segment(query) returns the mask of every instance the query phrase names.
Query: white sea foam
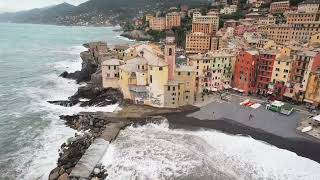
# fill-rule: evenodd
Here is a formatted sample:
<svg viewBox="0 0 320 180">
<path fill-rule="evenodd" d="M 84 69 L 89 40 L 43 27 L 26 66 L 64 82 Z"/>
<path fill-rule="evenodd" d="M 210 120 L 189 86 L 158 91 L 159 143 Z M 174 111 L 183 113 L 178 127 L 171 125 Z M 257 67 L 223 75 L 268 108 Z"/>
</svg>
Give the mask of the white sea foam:
<svg viewBox="0 0 320 180">
<path fill-rule="evenodd" d="M 63 122 L 59 120 L 55 113 L 51 113 L 46 116 L 41 117 L 44 119 L 50 120 L 51 122 L 49 127 L 45 129 L 41 136 L 35 139 L 35 143 L 39 143 L 41 148 L 33 150 L 33 154 L 30 155 L 32 159 L 31 163 L 27 167 L 22 164 L 24 172 L 20 176 L 18 179 L 22 179 L 26 180 L 35 179 L 47 180 L 49 176 L 50 170 L 56 167 L 56 163 L 59 155 L 58 150 L 63 142 L 66 142 L 66 139 L 73 136 L 77 132 L 72 129 L 65 126 Z M 30 157 L 27 158 L 30 159 Z"/>
<path fill-rule="evenodd" d="M 218 131 L 210 130 L 189 131 L 185 130 L 170 130 L 167 123 L 165 122 L 159 125 L 151 124 L 139 127 L 129 127 L 121 132 L 116 140 L 110 146 L 102 161 L 106 167 L 109 175 L 106 179 L 173 179 L 177 178 L 196 179 L 268 179 L 309 180 L 316 180 L 320 179 L 320 164 L 306 158 L 298 156 L 295 153 L 275 147 L 248 137 L 228 135 Z"/>
<path fill-rule="evenodd" d="M 51 74 L 42 75 L 40 79 L 46 83 L 41 83 L 37 86 L 29 86 L 22 90 L 17 91 L 20 95 L 21 99 L 26 96 L 31 97 L 33 101 L 24 109 L 28 113 L 39 113 L 48 112 L 40 118 L 46 122 L 50 122 L 48 127 L 43 132 L 40 136 L 34 139 L 34 146 L 38 146 L 36 148 L 32 147 L 26 147 L 19 152 L 33 152 L 20 160 L 20 164 L 17 168 L 23 172 L 19 178 L 24 180 L 35 179 L 47 179 L 50 172 L 56 165 L 58 154 L 58 150 L 63 142 L 74 135 L 76 131 L 65 126 L 64 122 L 59 119 L 59 115 L 72 115 L 81 112 L 94 112 L 99 111 L 112 112 L 116 110 L 118 106 L 117 104 L 104 107 L 81 107 L 78 105 L 71 107 L 64 107 L 48 103 L 49 100 L 66 100 L 76 92 L 79 87 L 85 85 L 85 84 L 78 85 L 74 80 L 69 80 L 58 76 L 58 74 L 64 71 L 72 72 L 81 69 L 81 62 L 78 54 L 85 49 L 81 46 L 64 49 L 55 50 L 60 53 L 68 53 L 76 55 L 73 59 L 67 59 L 64 61 L 56 62 L 48 64 L 46 66 Z"/>
<path fill-rule="evenodd" d="M 120 35 L 119 35 L 115 37 L 119 38 L 118 39 L 131 42 L 135 42 L 137 40 L 134 40 L 124 37 Z"/>
</svg>

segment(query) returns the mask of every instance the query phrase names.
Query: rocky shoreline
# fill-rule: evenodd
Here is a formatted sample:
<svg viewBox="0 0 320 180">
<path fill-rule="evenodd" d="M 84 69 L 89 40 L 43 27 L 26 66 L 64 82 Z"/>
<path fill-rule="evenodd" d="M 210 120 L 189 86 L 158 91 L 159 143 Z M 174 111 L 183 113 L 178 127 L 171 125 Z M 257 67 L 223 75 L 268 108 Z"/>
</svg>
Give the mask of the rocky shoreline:
<svg viewBox="0 0 320 180">
<path fill-rule="evenodd" d="M 101 79 L 101 71 L 100 62 L 86 51 L 81 53 L 82 63 L 82 70 L 71 73 L 67 72 L 63 72 L 60 76 L 64 78 L 72 79 L 79 83 L 86 83 L 86 85 L 79 87 L 77 92 L 67 100 L 62 100 L 48 101 L 48 103 L 68 107 L 79 105 L 83 107 L 89 106 L 102 107 L 109 105 L 118 104 L 123 109 L 117 113 L 93 112 L 85 112 L 73 115 L 61 115 L 60 119 L 64 120 L 65 125 L 77 131 L 74 137 L 70 137 L 66 142 L 62 144 L 59 150 L 59 157 L 57 163 L 57 167 L 50 171 L 49 180 L 67 180 L 74 179 L 69 176 L 73 169 L 94 141 L 102 135 L 108 124 L 123 122 L 127 125 L 137 124 L 141 125 L 156 121 L 161 121 L 163 118 L 157 118 L 158 115 L 163 115 L 178 112 L 186 111 L 194 109 L 194 107 L 185 107 L 178 109 L 161 109 L 140 105 L 135 105 L 130 101 L 124 99 L 122 94 L 119 90 L 110 88 L 104 89 L 99 78 Z M 102 165 L 98 164 L 91 173 L 90 179 L 99 180 L 105 179 L 107 172 Z M 96 43 L 91 43 L 83 45 L 88 48 L 96 45 Z"/>
<path fill-rule="evenodd" d="M 105 127 L 110 121 L 103 119 L 96 118 L 96 113 L 87 113 L 83 114 L 79 114 L 70 116 L 61 115 L 60 119 L 64 120 L 66 125 L 67 126 L 78 131 L 74 137 L 69 138 L 66 142 L 62 144 L 59 150 L 59 157 L 57 163 L 57 167 L 50 171 L 49 180 L 68 180 L 71 172 L 86 151 L 98 136 L 100 136 Z M 80 71 L 70 73 L 68 72 L 63 72 L 60 76 L 64 78 L 72 79 L 79 83 L 86 83 L 86 85 L 79 88 L 77 92 L 67 100 L 48 101 L 48 103 L 68 107 L 79 105 L 82 107 L 91 106 L 101 107 L 114 104 L 122 104 L 123 100 L 123 97 L 121 92 L 115 89 L 103 89 L 101 83 L 97 79 L 101 78 L 101 69 L 100 64 L 96 57 L 86 51 L 80 54 L 82 61 L 82 67 Z M 100 166 L 95 168 L 92 174 L 92 179 L 104 179 L 108 173 Z M 93 47 L 97 44 L 102 42 L 95 43 L 83 44 L 88 49 Z"/>
<path fill-rule="evenodd" d="M 125 37 L 131 40 L 142 41 L 152 41 L 153 39 L 154 38 L 145 32 L 141 30 L 134 30 L 132 31 L 126 31 L 121 34 L 121 36 Z"/>
</svg>

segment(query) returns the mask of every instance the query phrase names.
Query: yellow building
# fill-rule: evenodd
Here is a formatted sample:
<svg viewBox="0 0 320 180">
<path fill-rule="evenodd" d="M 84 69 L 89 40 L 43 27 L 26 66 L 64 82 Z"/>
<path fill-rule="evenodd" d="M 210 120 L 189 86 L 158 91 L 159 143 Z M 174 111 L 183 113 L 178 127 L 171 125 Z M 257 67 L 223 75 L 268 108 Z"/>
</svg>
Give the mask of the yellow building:
<svg viewBox="0 0 320 180">
<path fill-rule="evenodd" d="M 319 107 L 320 103 L 320 71 L 318 70 L 319 71 L 311 72 L 310 74 L 306 91 L 305 96 L 305 101 L 313 104 Z"/>
<path fill-rule="evenodd" d="M 320 32 L 317 33 L 311 36 L 310 40 L 310 44 L 313 45 L 320 45 Z"/>
<path fill-rule="evenodd" d="M 145 17 L 146 22 L 148 22 L 153 18 L 153 14 L 146 14 Z"/>
<path fill-rule="evenodd" d="M 276 57 L 273 67 L 271 81 L 274 83 L 278 82 L 282 82 L 285 84 L 289 81 L 289 77 L 292 64 L 292 58 L 289 56 L 279 56 L 281 57 Z"/>
<path fill-rule="evenodd" d="M 125 44 L 121 45 L 115 45 L 114 50 L 117 54 L 117 58 L 121 60 L 123 60 L 125 55 L 125 49 L 126 51 L 129 47 L 129 45 Z"/>
<path fill-rule="evenodd" d="M 171 45 L 174 43 L 174 37 L 167 37 L 165 49 L 165 53 L 160 48 L 160 47 L 153 44 L 145 44 L 135 45 L 127 49 L 124 55 L 124 61 L 120 61 L 119 59 L 115 59 L 107 60 L 102 63 L 102 75 L 104 87 L 105 88 L 111 87 L 120 89 L 124 96 L 124 98 L 133 100 L 136 104 L 144 104 L 156 107 L 162 107 L 175 108 L 194 103 L 195 72 L 193 68 L 189 66 L 182 66 L 176 67 L 175 61 L 176 53 L 175 46 Z M 173 70 L 172 74 L 169 73 Z"/>
</svg>

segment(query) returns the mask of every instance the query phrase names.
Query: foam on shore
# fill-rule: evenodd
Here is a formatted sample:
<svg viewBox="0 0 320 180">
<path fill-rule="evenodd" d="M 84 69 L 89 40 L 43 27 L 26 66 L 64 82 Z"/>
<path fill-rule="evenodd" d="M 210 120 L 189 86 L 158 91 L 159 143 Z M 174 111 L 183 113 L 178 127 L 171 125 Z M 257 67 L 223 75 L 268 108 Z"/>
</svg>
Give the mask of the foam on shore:
<svg viewBox="0 0 320 180">
<path fill-rule="evenodd" d="M 179 129 L 172 130 L 168 128 L 168 123 L 164 122 L 158 125 L 150 124 L 138 127 L 130 127 L 120 132 L 118 137 L 110 146 L 102 161 L 108 171 L 109 176 L 106 179 L 176 179 L 174 178 L 201 179 L 276 179 L 305 180 L 320 179 L 320 164 L 306 158 L 298 156 L 294 153 L 253 139 L 249 137 L 237 136 L 230 135 L 213 130 L 205 130 L 191 131 Z"/>
</svg>

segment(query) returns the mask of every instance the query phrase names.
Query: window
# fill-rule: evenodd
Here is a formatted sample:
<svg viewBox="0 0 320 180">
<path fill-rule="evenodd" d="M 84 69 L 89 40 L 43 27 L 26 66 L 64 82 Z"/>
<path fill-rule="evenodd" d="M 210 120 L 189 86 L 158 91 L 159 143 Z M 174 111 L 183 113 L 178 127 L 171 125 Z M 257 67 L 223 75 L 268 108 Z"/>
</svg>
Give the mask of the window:
<svg viewBox="0 0 320 180">
<path fill-rule="evenodd" d="M 150 75 L 150 83 L 152 83 L 152 75 Z"/>
<path fill-rule="evenodd" d="M 116 70 L 116 66 L 114 66 L 114 70 Z"/>
<path fill-rule="evenodd" d="M 170 91 L 170 86 L 168 86 L 168 91 Z"/>
<path fill-rule="evenodd" d="M 178 72 L 179 77 L 181 74 L 181 72 Z"/>
<path fill-rule="evenodd" d="M 169 56 L 172 56 L 172 48 L 169 48 Z"/>
<path fill-rule="evenodd" d="M 109 71 L 111 68 L 111 66 L 108 66 Z"/>
<path fill-rule="evenodd" d="M 188 72 L 188 76 L 192 75 L 190 74 L 192 73 Z"/>
<path fill-rule="evenodd" d="M 163 69 L 163 67 L 159 67 L 159 71 L 162 71 Z"/>
<path fill-rule="evenodd" d="M 173 87 L 173 91 L 175 91 L 175 87 Z"/>
</svg>

